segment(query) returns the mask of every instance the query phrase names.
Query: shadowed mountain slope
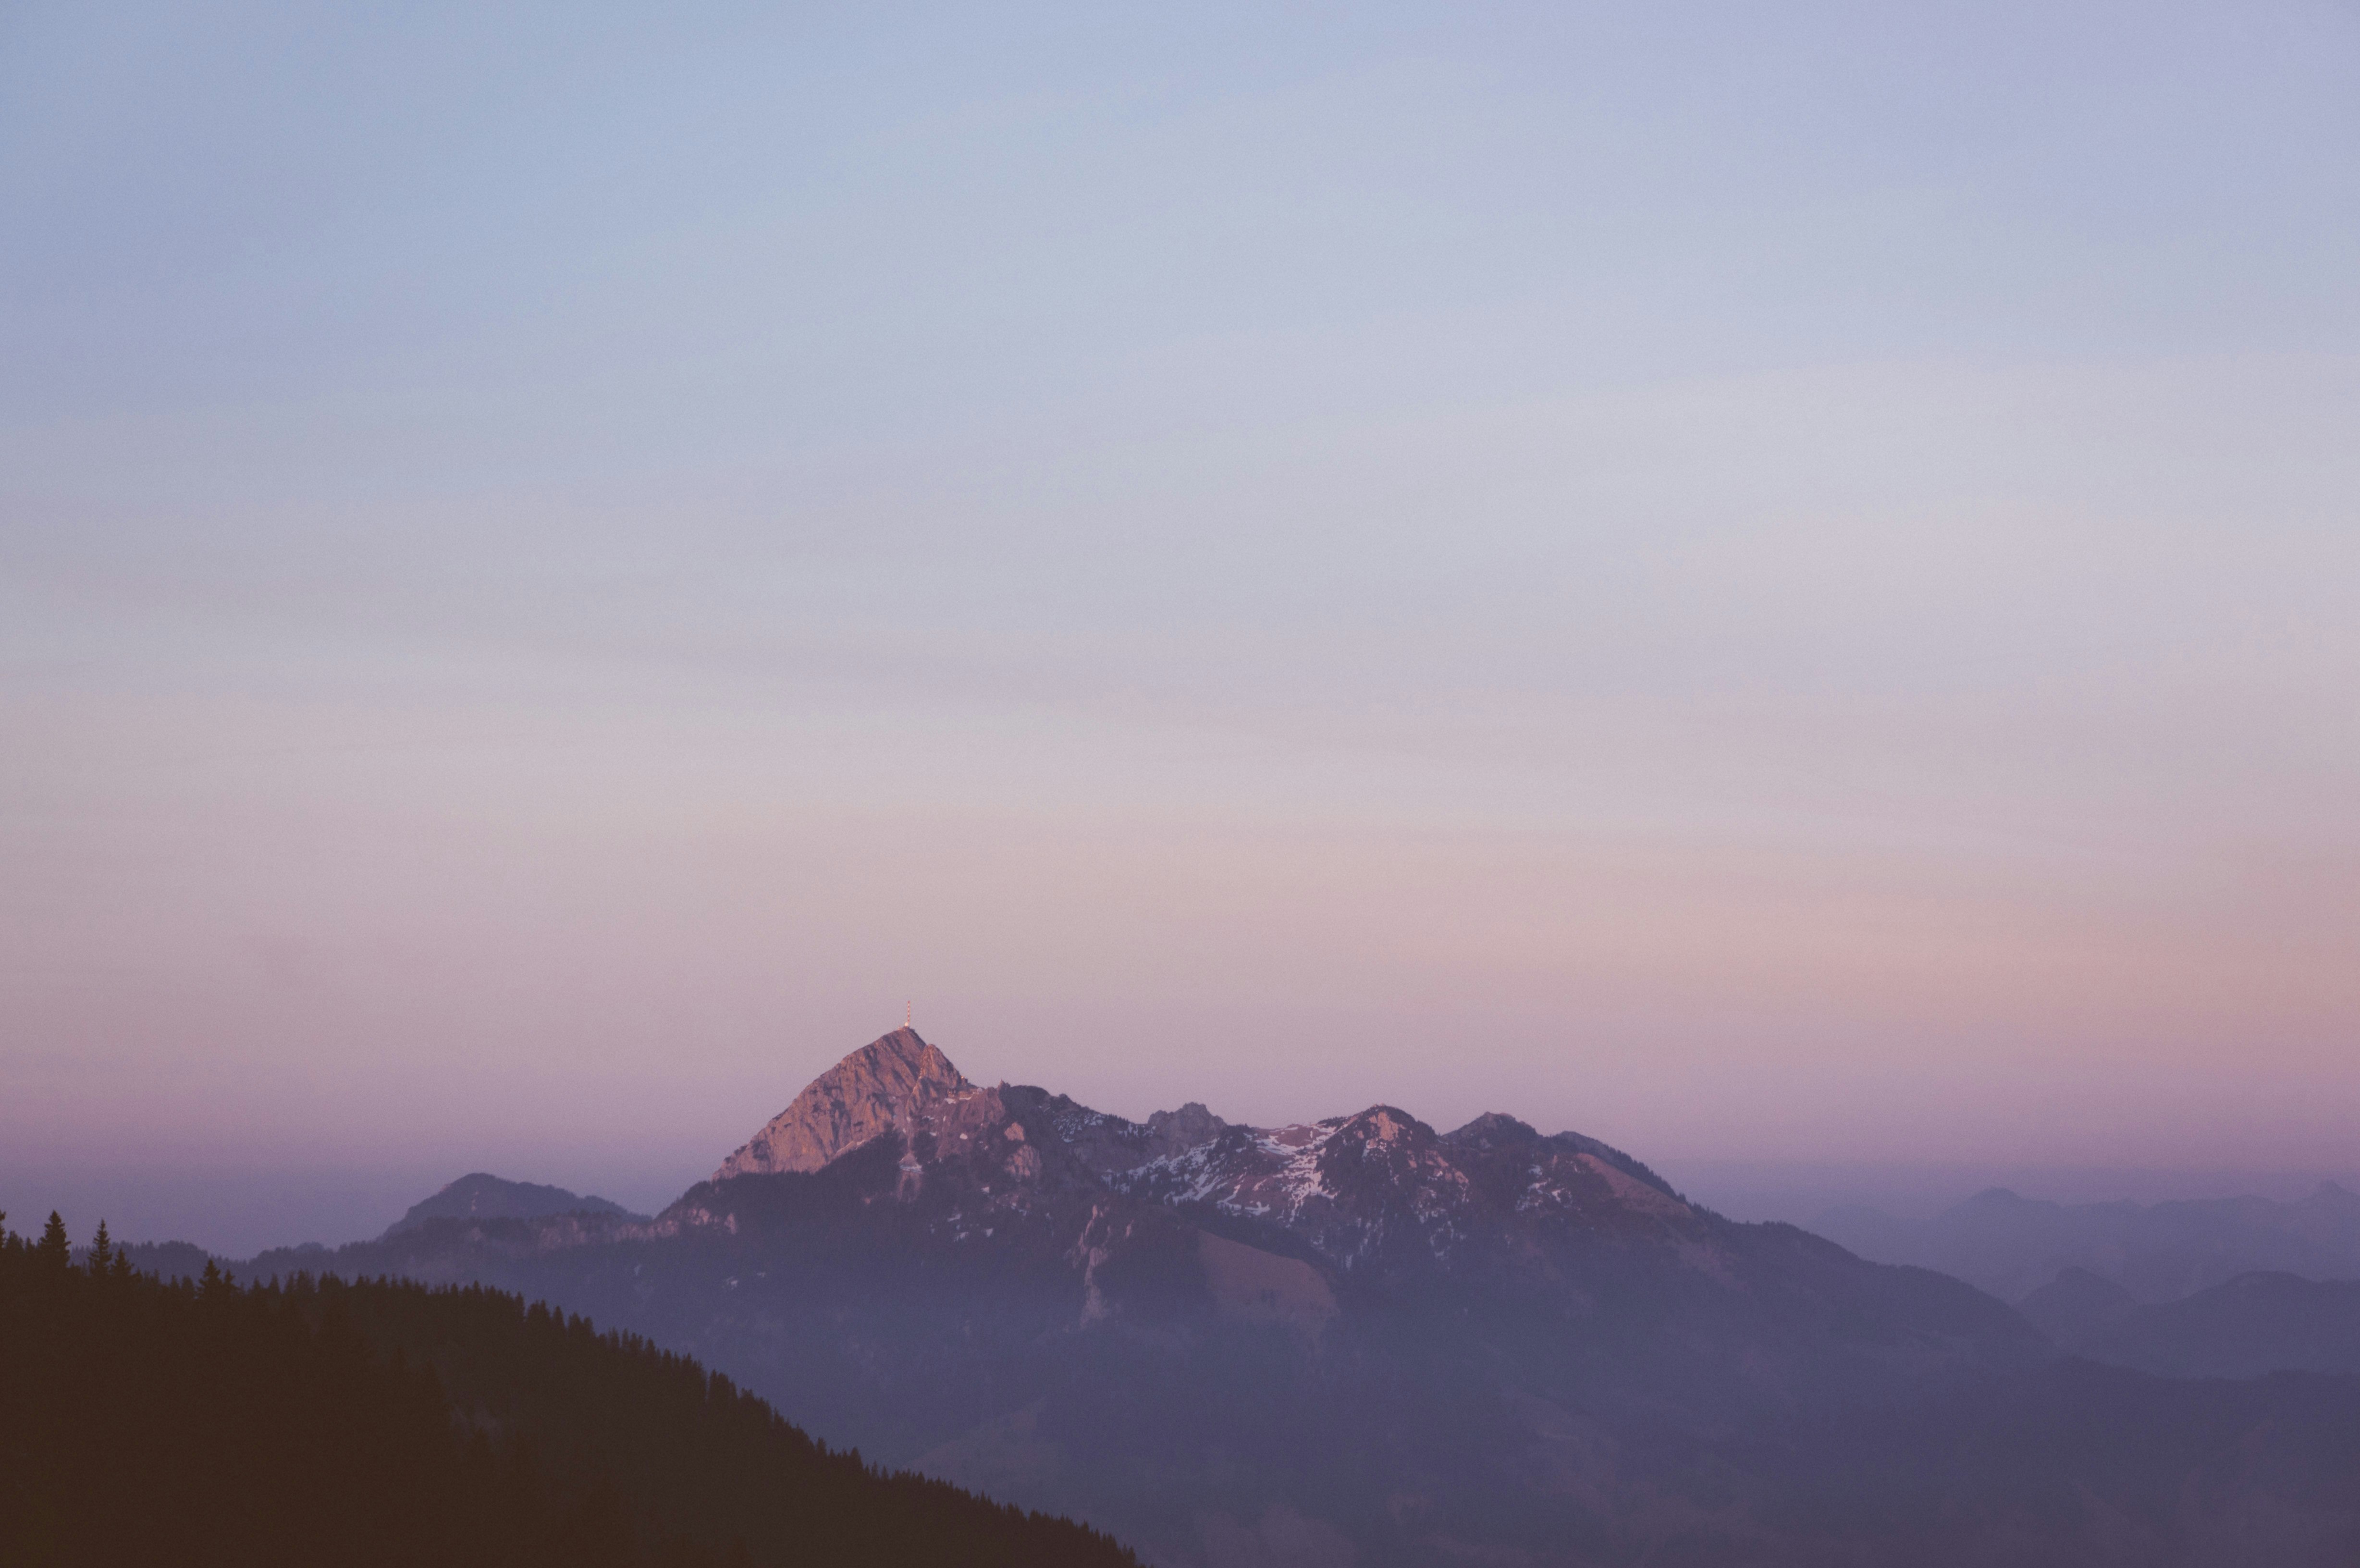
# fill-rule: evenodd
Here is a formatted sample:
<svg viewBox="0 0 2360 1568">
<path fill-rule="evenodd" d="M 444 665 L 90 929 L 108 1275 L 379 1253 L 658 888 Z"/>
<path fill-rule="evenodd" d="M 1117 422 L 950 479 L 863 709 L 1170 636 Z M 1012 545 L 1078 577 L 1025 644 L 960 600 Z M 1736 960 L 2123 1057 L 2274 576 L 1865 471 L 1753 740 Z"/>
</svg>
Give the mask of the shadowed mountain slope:
<svg viewBox="0 0 2360 1568">
<path fill-rule="evenodd" d="M 2093 1359 L 2169 1376 L 2204 1377 L 2250 1377 L 2285 1370 L 2360 1374 L 2360 1280 L 2311 1280 L 2290 1275 L 2256 1272 L 2173 1302 L 2129 1307 L 2090 1323 L 2058 1343 Z"/>
<path fill-rule="evenodd" d="M 2071 1349 L 2137 1309 L 2138 1301 L 2121 1286 L 2077 1267 L 2063 1269 L 2055 1280 L 2031 1293 L 2017 1304 L 2019 1312 L 2058 1345 Z"/>
</svg>

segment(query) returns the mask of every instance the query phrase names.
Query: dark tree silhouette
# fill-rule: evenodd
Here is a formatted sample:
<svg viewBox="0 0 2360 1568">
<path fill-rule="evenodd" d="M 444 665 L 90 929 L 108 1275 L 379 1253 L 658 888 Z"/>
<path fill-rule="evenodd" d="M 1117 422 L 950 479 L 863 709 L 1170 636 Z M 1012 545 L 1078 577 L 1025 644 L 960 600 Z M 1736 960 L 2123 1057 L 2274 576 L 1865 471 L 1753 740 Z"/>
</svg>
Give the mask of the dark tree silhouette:
<svg viewBox="0 0 2360 1568">
<path fill-rule="evenodd" d="M 105 1221 L 102 1218 L 97 1226 L 84 1263 L 88 1271 L 94 1279 L 107 1272 L 114 1255 L 111 1240 Z"/>
<path fill-rule="evenodd" d="M 36 1248 L 38 1260 L 44 1267 L 61 1272 L 71 1265 L 71 1245 L 60 1215 L 53 1210 L 48 1219 L 42 1236 Z"/>
<path fill-rule="evenodd" d="M 134 1563 L 366 1568 L 778 1568 L 803 1564 L 959 1563 L 989 1568 L 1138 1568 L 1128 1550 L 1071 1521 L 1001 1507 L 939 1482 L 877 1470 L 854 1453 L 833 1452 L 696 1363 L 496 1290 L 299 1277 L 241 1289 L 217 1269 L 170 1285 L 137 1273 L 103 1232 L 78 1269 L 61 1221 L 53 1215 L 38 1244 L 0 1237 L 0 1563 L 91 1568 Z"/>
</svg>

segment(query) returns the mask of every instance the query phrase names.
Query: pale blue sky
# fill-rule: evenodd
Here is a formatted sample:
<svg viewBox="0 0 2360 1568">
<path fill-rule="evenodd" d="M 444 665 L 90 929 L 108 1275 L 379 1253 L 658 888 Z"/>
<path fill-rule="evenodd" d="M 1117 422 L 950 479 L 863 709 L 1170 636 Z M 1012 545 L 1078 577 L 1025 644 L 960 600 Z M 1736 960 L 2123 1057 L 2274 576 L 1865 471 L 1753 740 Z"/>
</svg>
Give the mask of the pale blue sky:
<svg viewBox="0 0 2360 1568">
<path fill-rule="evenodd" d="M 595 1185 L 600 1170 L 707 1167 L 833 1057 L 898 1020 L 903 999 L 971 1074 L 1043 1081 L 1134 1115 L 1186 1097 L 1264 1121 L 1393 1101 L 1445 1124 L 1495 1105 L 1670 1157 L 2332 1164 L 2360 1131 L 2360 8 L 2341 5 L 1535 7 L 12 6 L 0 36 L 0 1140 L 58 1160 L 127 1146 L 196 1163 L 421 1160 Z"/>
</svg>

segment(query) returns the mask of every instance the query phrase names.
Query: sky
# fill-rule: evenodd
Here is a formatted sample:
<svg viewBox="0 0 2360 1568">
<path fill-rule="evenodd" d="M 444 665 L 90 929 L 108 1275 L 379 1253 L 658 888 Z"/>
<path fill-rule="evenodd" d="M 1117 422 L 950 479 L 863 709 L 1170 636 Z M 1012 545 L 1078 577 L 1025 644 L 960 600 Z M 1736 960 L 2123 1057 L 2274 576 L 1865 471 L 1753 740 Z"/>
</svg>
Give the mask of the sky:
<svg viewBox="0 0 2360 1568">
<path fill-rule="evenodd" d="M 2280 1171 L 2360 1167 L 2360 5 L 68 5 L 0 10 L 0 1205 L 29 1211 L 107 1174 L 145 1225 L 281 1240 L 383 1214 L 474 1168 L 660 1204 L 903 1009 L 975 1079 L 1040 1083 L 1129 1116 L 1190 1100 L 1262 1124 L 1394 1103 L 1446 1128 L 1489 1108 L 1604 1138 L 1656 1162 Z"/>
</svg>

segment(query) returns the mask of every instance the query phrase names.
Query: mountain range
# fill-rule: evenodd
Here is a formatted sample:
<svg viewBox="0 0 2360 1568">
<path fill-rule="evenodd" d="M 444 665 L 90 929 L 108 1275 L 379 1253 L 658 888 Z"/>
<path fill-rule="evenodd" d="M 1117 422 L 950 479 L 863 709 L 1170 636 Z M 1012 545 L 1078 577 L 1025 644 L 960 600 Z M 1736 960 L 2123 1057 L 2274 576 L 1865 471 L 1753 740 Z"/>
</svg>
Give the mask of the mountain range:
<svg viewBox="0 0 2360 1568">
<path fill-rule="evenodd" d="M 2110 1203 L 2069 1204 L 2027 1198 L 2003 1188 L 1990 1189 L 1925 1221 L 1908 1221 L 1857 1205 L 1820 1214 L 1811 1227 L 1868 1258 L 1939 1269 L 2010 1301 L 2020 1301 L 2071 1269 L 2119 1285 L 2137 1302 L 2158 1303 L 2179 1300 L 2256 1270 L 2285 1273 L 2318 1279 L 2360 1278 L 2360 1195 L 2326 1181 L 2300 1202 L 2282 1203 L 2257 1196 L 2152 1203 Z"/>
<path fill-rule="evenodd" d="M 2251 1377 L 2285 1370 L 2360 1374 L 2360 1280 L 2315 1280 L 2279 1272 L 2254 1271 L 2171 1302 L 2142 1304 L 2123 1287 L 2080 1269 L 2070 1269 L 2021 1303 L 2021 1312 L 2061 1347 L 2091 1359 L 2170 1376 L 2194 1377 Z"/>
<path fill-rule="evenodd" d="M 905 1028 L 843 1059 L 661 1214 L 440 1215 L 336 1251 L 264 1255 L 252 1268 L 492 1283 L 587 1314 L 727 1370 L 814 1433 L 1013 1503 L 1088 1519 L 1165 1564 L 2125 1563 L 2349 1562 L 2360 1528 L 2360 1385 L 2333 1377 L 2202 1385 L 2066 1360 L 2024 1314 L 1943 1272 L 1874 1263 L 1788 1225 L 1738 1225 L 1689 1202 L 1643 1162 L 1597 1139 L 1492 1114 L 1443 1132 L 1389 1105 L 1286 1127 L 1250 1127 L 1193 1104 L 1134 1122 L 1037 1087 L 972 1083 L 936 1048 Z"/>
</svg>

